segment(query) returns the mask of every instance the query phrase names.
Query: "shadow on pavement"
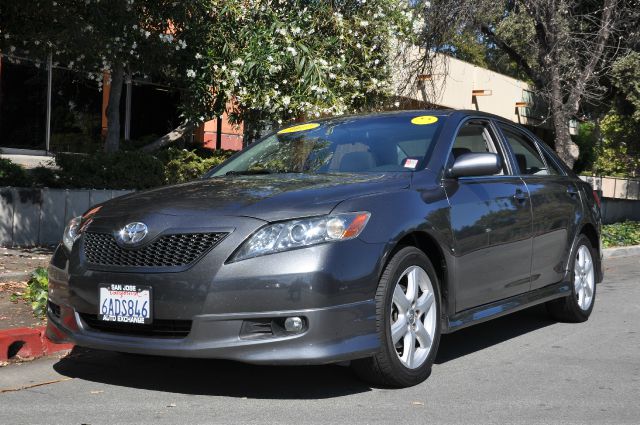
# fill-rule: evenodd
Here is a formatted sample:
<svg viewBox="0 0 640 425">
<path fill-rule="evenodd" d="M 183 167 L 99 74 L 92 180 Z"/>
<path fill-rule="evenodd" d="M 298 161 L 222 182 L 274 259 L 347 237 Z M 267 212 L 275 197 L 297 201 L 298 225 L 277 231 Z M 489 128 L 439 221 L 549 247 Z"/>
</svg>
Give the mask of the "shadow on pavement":
<svg viewBox="0 0 640 425">
<path fill-rule="evenodd" d="M 543 304 L 528 309 L 461 330 L 451 334 L 442 335 L 435 364 L 441 364 L 509 340 L 519 336 L 556 323 L 547 313 Z"/>
<path fill-rule="evenodd" d="M 323 399 L 370 391 L 370 387 L 357 379 L 348 368 L 335 365 L 317 366 L 260 366 L 220 360 L 167 358 L 151 356 L 133 355 L 80 348 L 76 347 L 71 354 L 54 365 L 54 369 L 59 373 L 66 376 L 113 385 L 159 391 L 197 395 L 209 395 L 263 399 Z"/>
<path fill-rule="evenodd" d="M 322 399 L 370 391 L 371 387 L 356 378 L 348 368 L 335 365 L 317 366 L 259 366 L 219 360 L 167 358 L 161 357 L 124 354 L 76 347 L 71 354 L 54 365 L 56 371 L 65 376 L 113 385 L 167 392 L 198 395 L 210 395 L 264 399 Z M 557 323 L 547 317 L 544 307 L 539 306 L 468 328 L 449 335 L 443 335 L 435 363 L 442 364 L 533 331 Z"/>
</svg>

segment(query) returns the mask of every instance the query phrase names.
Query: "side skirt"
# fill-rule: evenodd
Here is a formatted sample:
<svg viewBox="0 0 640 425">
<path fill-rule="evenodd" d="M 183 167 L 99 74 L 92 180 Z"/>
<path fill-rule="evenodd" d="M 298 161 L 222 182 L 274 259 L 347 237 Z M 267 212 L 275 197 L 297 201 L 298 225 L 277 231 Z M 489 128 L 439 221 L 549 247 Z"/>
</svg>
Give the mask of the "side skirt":
<svg viewBox="0 0 640 425">
<path fill-rule="evenodd" d="M 557 283 L 529 292 L 481 306 L 465 310 L 449 317 L 446 323 L 446 328 L 442 333 L 449 333 L 508 314 L 561 297 L 568 296 L 571 292 L 570 282 L 562 281 Z"/>
</svg>

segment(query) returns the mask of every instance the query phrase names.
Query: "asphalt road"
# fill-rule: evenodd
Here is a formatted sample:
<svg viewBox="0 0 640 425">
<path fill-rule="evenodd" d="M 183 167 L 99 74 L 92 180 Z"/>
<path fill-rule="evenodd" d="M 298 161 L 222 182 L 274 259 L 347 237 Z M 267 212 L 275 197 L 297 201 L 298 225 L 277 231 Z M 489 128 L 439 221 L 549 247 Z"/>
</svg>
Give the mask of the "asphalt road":
<svg viewBox="0 0 640 425">
<path fill-rule="evenodd" d="M 65 359 L 44 359 L 0 369 L 0 424 L 97 424 L 144 423 L 163 424 L 218 423 L 260 424 L 271 423 L 353 423 L 410 424 L 445 423 L 456 424 L 507 423 L 640 424 L 640 257 L 607 259 L 606 280 L 598 288 L 595 310 L 590 320 L 583 324 L 566 324 L 549 321 L 542 308 L 534 308 L 443 337 L 433 374 L 425 383 L 409 389 L 397 390 L 371 388 L 355 379 L 348 368 L 337 366 L 309 367 L 259 367 L 220 361 L 190 361 L 174 359 L 134 357 L 97 351 L 77 351 Z"/>
</svg>

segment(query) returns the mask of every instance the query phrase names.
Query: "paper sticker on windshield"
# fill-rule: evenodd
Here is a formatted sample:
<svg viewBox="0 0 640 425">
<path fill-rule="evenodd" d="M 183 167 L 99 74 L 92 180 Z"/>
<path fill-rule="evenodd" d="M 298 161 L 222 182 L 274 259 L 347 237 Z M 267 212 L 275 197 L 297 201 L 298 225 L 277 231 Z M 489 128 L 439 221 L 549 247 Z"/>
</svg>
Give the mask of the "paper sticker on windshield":
<svg viewBox="0 0 640 425">
<path fill-rule="evenodd" d="M 411 121 L 412 124 L 417 125 L 427 125 L 435 123 L 439 120 L 436 116 L 427 115 L 422 116 L 414 117 Z"/>
<path fill-rule="evenodd" d="M 406 159 L 405 164 L 404 162 L 404 167 L 407 168 L 411 169 L 415 169 L 418 163 L 418 160 L 416 159 Z"/>
<path fill-rule="evenodd" d="M 308 124 L 304 124 L 291 127 L 278 131 L 277 135 L 278 134 L 282 134 L 298 132 L 310 130 L 314 129 L 319 127 L 321 125 L 318 123 L 310 123 Z"/>
</svg>

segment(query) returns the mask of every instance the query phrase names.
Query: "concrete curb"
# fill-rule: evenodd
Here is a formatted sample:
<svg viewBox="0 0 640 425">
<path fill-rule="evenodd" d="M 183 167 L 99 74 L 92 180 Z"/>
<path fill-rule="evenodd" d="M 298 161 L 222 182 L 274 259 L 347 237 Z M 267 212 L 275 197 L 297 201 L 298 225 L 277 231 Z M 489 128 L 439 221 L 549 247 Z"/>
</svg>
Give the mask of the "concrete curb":
<svg viewBox="0 0 640 425">
<path fill-rule="evenodd" d="M 42 326 L 35 328 L 13 328 L 0 330 L 0 362 L 6 361 L 10 358 L 16 357 L 23 358 L 36 358 L 62 351 L 71 350 L 74 344 L 56 344 L 49 340 L 45 334 L 46 326 Z"/>
<path fill-rule="evenodd" d="M 605 259 L 609 258 L 613 258 L 631 256 L 640 256 L 640 245 L 633 245 L 635 246 L 630 246 L 610 248 L 605 248 L 603 251 L 603 256 Z"/>
</svg>

